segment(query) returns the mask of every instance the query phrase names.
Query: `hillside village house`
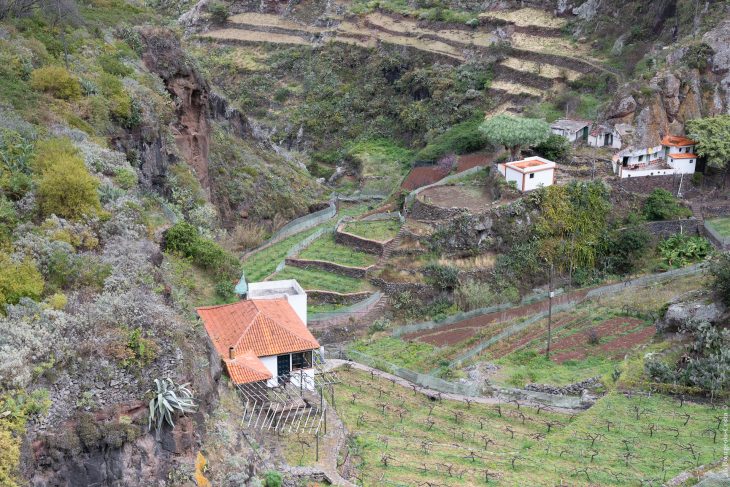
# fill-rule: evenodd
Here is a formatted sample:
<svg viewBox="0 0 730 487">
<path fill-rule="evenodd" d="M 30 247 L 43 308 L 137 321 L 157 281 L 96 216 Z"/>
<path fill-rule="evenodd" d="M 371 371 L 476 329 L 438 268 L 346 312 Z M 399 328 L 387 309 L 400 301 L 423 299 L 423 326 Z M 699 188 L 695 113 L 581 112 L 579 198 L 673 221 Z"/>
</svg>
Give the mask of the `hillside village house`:
<svg viewBox="0 0 730 487">
<path fill-rule="evenodd" d="M 614 127 L 607 124 L 595 124 L 588 135 L 587 145 L 593 147 L 608 147 L 614 149 L 620 149 L 633 133 L 633 127 L 628 124 L 616 124 Z"/>
<path fill-rule="evenodd" d="M 311 389 L 314 383 L 314 355 L 321 346 L 307 328 L 307 295 L 295 279 L 247 284 L 237 286 L 237 290 L 244 289 L 247 294 L 240 300 L 231 304 L 201 307 L 197 311 L 202 320 L 210 340 L 221 359 L 232 382 L 237 385 L 263 383 L 271 388 L 288 382 Z"/>
<path fill-rule="evenodd" d="M 681 174 L 691 174 L 695 172 L 697 157 L 694 153 L 695 141 L 682 136 L 665 136 L 662 140 L 660 145 L 652 147 L 639 149 L 629 148 L 619 152 L 613 156 L 614 172 L 621 178 Z"/>
<path fill-rule="evenodd" d="M 549 186 L 554 184 L 556 163 L 540 157 L 531 157 L 522 160 L 497 164 L 498 169 L 508 182 L 514 182 L 518 190 L 525 192 L 530 191 L 542 186 Z"/>
<path fill-rule="evenodd" d="M 590 123 L 585 121 L 564 119 L 559 119 L 552 123 L 550 127 L 552 133 L 558 135 L 563 136 L 571 142 L 586 142 L 588 139 Z"/>
</svg>

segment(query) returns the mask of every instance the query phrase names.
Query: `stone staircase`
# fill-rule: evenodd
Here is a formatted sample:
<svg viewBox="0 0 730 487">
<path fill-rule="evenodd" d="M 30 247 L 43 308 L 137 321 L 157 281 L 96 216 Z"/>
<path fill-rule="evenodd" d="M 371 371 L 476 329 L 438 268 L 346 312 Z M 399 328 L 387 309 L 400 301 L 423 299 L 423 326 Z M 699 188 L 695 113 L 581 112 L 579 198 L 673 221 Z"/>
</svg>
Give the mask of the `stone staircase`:
<svg viewBox="0 0 730 487">
<path fill-rule="evenodd" d="M 384 246 L 383 251 L 380 258 L 376 264 L 370 269 L 371 272 L 383 269 L 385 266 L 392 253 L 400 244 L 404 235 L 405 230 L 405 226 L 401 226 L 398 232 L 394 238 Z"/>
</svg>

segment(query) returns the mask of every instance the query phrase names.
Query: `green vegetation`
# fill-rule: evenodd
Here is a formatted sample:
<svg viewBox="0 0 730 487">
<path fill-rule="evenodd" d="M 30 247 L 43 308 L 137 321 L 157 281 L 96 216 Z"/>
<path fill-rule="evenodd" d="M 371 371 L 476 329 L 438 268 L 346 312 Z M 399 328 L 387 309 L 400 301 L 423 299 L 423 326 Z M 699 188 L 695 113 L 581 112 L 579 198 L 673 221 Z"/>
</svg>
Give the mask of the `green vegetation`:
<svg viewBox="0 0 730 487">
<path fill-rule="evenodd" d="M 245 259 L 243 263 L 243 270 L 248 281 L 253 282 L 262 280 L 274 272 L 278 264 L 282 262 L 285 258 L 287 253 L 299 242 L 316 232 L 319 227 L 315 227 L 286 238 L 278 242 L 252 254 Z"/>
<path fill-rule="evenodd" d="M 377 262 L 377 257 L 373 255 L 356 250 L 344 245 L 336 243 L 333 234 L 329 232 L 316 240 L 300 253 L 297 257 L 303 259 L 327 261 L 346 266 L 355 267 L 367 267 Z"/>
<path fill-rule="evenodd" d="M 697 236 L 691 236 L 684 234 L 675 234 L 660 242 L 657 247 L 657 251 L 662 260 L 662 264 L 667 268 L 676 268 L 685 266 L 692 263 L 700 261 L 707 257 L 712 252 L 713 248 L 711 244 L 703 237 Z"/>
<path fill-rule="evenodd" d="M 361 237 L 367 239 L 379 241 L 388 241 L 396 236 L 401 226 L 399 221 L 395 219 L 389 219 L 385 220 L 363 221 L 356 221 L 350 222 L 345 226 L 344 231 Z"/>
<path fill-rule="evenodd" d="M 189 413 L 195 412 L 196 408 L 192 393 L 188 387 L 188 384 L 177 384 L 171 379 L 166 379 L 154 379 L 155 390 L 151 391 L 153 396 L 149 403 L 148 429 L 152 430 L 153 424 L 158 435 L 163 423 L 167 423 L 170 427 L 174 427 L 173 415 Z"/>
<path fill-rule="evenodd" d="M 670 220 L 688 217 L 692 215 L 691 210 L 681 205 L 677 199 L 667 190 L 660 188 L 656 188 L 651 192 L 644 205 L 644 214 L 647 219 L 651 221 L 662 220 Z"/>
<path fill-rule="evenodd" d="M 62 66 L 48 66 L 34 70 L 31 74 L 31 86 L 37 90 L 46 92 L 59 99 L 70 100 L 79 98 L 82 94 L 81 85 L 78 79 Z"/>
<path fill-rule="evenodd" d="M 486 120 L 480 125 L 480 129 L 485 135 L 488 142 L 495 146 L 504 146 L 510 153 L 512 160 L 516 160 L 520 158 L 521 148 L 535 146 L 544 142 L 548 139 L 550 132 L 550 127 L 544 120 L 527 118 L 516 117 L 508 115 L 497 115 Z"/>
<path fill-rule="evenodd" d="M 212 240 L 201 235 L 195 227 L 185 222 L 179 222 L 166 231 L 164 237 L 164 250 L 177 253 L 192 259 L 193 263 L 203 268 L 216 273 L 223 280 L 237 279 L 239 272 L 237 259 Z"/>
<path fill-rule="evenodd" d="M 368 290 L 370 286 L 363 280 L 354 278 L 328 272 L 317 269 L 304 269 L 290 266 L 286 266 L 283 270 L 279 272 L 275 275 L 276 279 L 296 279 L 305 290 L 321 290 L 332 291 L 342 293 L 349 293 Z"/>
<path fill-rule="evenodd" d="M 704 221 L 708 225 L 722 236 L 730 238 L 730 217 L 723 217 L 721 218 L 717 218 Z"/>
<path fill-rule="evenodd" d="M 221 2 L 211 2 L 207 7 L 210 14 L 211 20 L 216 23 L 221 24 L 225 23 L 230 15 L 229 9 L 227 5 Z"/>
<path fill-rule="evenodd" d="M 26 259 L 19 263 L 13 262 L 7 254 L 0 252 L 0 268 L 2 268 L 2 273 L 0 273 L 0 311 L 4 311 L 6 304 L 16 304 L 23 297 L 29 297 L 37 300 L 41 295 L 44 289 L 44 281 L 42 276 L 36 267 L 33 261 Z"/>
<path fill-rule="evenodd" d="M 434 162 L 445 155 L 452 154 L 463 154 L 476 151 L 487 147 L 488 143 L 487 135 L 479 128 L 484 119 L 484 114 L 480 112 L 471 119 L 452 126 L 444 132 L 438 135 L 428 142 L 426 146 L 417 153 L 415 157 L 415 161 L 430 162 Z"/>
<path fill-rule="evenodd" d="M 567 162 L 572 152 L 572 146 L 565 137 L 555 134 L 550 134 L 545 141 L 535 146 L 534 151 L 540 156 L 549 160 L 560 162 Z"/>
<path fill-rule="evenodd" d="M 367 486 L 386 482 L 402 485 L 416 485 L 425 481 L 438 482 L 443 485 L 479 485 L 488 477 L 490 484 L 521 485 L 555 485 L 561 481 L 576 485 L 614 485 L 617 481 L 629 484 L 652 478 L 670 478 L 691 466 L 706 464 L 722 457 L 721 447 L 706 430 L 717 432 L 719 425 L 713 407 L 685 402 L 679 415 L 677 401 L 657 395 L 628 397 L 614 392 L 604 396 L 590 409 L 572 416 L 503 404 L 499 406 L 443 400 L 434 402 L 422 395 L 382 379 L 371 379 L 369 373 L 343 370 L 341 382 L 335 386 L 338 411 L 348 430 L 356 436 L 350 452 L 357 459 L 358 475 Z M 691 443 L 692 451 L 682 448 Z"/>
<path fill-rule="evenodd" d="M 718 294 L 720 298 L 726 305 L 730 305 L 730 253 L 725 253 L 719 254 L 710 267 L 710 271 L 714 278 L 713 287 Z"/>
<path fill-rule="evenodd" d="M 544 354 L 533 350 L 523 350 L 512 353 L 505 357 L 496 361 L 500 368 L 493 380 L 497 383 L 503 382 L 508 385 L 521 388 L 530 383 L 550 384 L 558 386 L 571 384 L 592 377 L 603 376 L 613 371 L 618 361 L 602 356 L 593 356 L 579 360 L 568 360 L 560 364 L 546 358 Z"/>
<path fill-rule="evenodd" d="M 387 336 L 365 338 L 352 342 L 350 349 L 366 354 L 376 360 L 381 360 L 388 363 L 411 370 L 421 372 L 427 372 L 436 367 L 435 357 L 438 351 L 434 346 L 423 342 L 403 340 Z M 389 370 L 386 365 L 383 370 Z"/>
<path fill-rule="evenodd" d="M 52 161 L 46 161 L 47 168 L 42 174 L 38 182 L 37 198 L 40 211 L 43 216 L 49 216 L 53 214 L 70 219 L 79 219 L 85 216 L 97 214 L 101 210 L 101 206 L 97 190 L 99 184 L 98 180 L 89 173 L 80 157 L 76 156 L 62 156 Z"/>
<path fill-rule="evenodd" d="M 413 158 L 413 152 L 400 146 L 388 139 L 367 139 L 355 143 L 347 150 L 347 156 L 361 175 L 361 192 L 365 194 L 380 194 L 387 195 L 397 188 L 410 165 Z"/>
<path fill-rule="evenodd" d="M 725 168 L 730 160 L 730 115 L 720 115 L 718 116 L 700 119 L 688 120 L 686 126 L 688 135 L 694 140 L 698 141 L 696 148 L 698 156 L 706 157 L 708 166 L 720 169 Z"/>
</svg>

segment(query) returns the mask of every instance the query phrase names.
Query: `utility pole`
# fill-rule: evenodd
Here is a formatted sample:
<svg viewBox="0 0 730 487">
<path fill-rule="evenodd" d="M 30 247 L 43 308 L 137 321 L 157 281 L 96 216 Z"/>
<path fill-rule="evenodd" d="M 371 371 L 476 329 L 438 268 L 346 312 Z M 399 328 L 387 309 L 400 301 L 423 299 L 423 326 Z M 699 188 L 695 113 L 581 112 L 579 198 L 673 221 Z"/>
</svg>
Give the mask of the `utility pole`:
<svg viewBox="0 0 730 487">
<path fill-rule="evenodd" d="M 552 301 L 554 293 L 553 290 L 553 265 L 551 262 L 549 273 L 549 299 L 548 322 L 548 331 L 546 353 L 546 358 L 549 359 L 550 358 L 551 336 L 552 312 Z"/>
</svg>

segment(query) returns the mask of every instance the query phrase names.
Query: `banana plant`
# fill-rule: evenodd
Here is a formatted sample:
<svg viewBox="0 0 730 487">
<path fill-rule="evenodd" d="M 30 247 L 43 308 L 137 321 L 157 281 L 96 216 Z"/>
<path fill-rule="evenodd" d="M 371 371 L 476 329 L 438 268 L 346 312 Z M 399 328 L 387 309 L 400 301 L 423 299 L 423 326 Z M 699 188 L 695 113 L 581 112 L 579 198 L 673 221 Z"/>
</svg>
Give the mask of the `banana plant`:
<svg viewBox="0 0 730 487">
<path fill-rule="evenodd" d="M 176 385 L 172 379 L 167 378 L 163 379 L 154 379 L 156 390 L 148 390 L 155 393 L 149 404 L 149 429 L 151 430 L 154 422 L 157 435 L 165 421 L 174 429 L 173 415 L 177 413 L 183 414 L 195 411 L 195 401 L 192 393 L 188 387 L 189 384 Z"/>
</svg>

